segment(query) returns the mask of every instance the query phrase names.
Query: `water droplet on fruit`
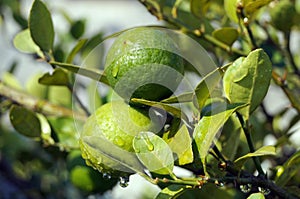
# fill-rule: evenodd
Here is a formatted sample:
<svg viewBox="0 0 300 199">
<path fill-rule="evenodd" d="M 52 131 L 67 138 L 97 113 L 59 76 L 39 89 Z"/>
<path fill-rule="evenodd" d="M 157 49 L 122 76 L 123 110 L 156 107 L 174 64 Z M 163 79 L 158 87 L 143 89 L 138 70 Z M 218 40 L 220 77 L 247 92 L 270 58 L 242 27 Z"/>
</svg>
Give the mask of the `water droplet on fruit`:
<svg viewBox="0 0 300 199">
<path fill-rule="evenodd" d="M 128 176 L 124 177 L 126 176 L 122 177 L 120 177 L 119 185 L 124 188 L 128 186 L 129 184 L 129 177 Z"/>
<path fill-rule="evenodd" d="M 117 77 L 119 70 L 119 66 L 117 63 L 114 67 L 113 65 L 112 71 L 112 75 L 113 77 Z"/>
<path fill-rule="evenodd" d="M 112 178 L 112 176 L 108 173 L 103 173 L 103 177 L 104 179 L 108 179 L 108 180 Z"/>
<path fill-rule="evenodd" d="M 252 187 L 252 185 L 250 184 L 246 184 L 244 185 L 240 185 L 240 190 L 244 193 L 249 193 L 251 191 Z"/>
<path fill-rule="evenodd" d="M 120 136 L 116 136 L 114 139 L 114 144 L 118 145 L 120 147 L 124 146 L 125 142 Z"/>
<path fill-rule="evenodd" d="M 263 195 L 267 195 L 270 194 L 271 190 L 270 192 L 270 189 L 259 187 L 258 186 L 259 193 L 260 191 Z"/>
</svg>

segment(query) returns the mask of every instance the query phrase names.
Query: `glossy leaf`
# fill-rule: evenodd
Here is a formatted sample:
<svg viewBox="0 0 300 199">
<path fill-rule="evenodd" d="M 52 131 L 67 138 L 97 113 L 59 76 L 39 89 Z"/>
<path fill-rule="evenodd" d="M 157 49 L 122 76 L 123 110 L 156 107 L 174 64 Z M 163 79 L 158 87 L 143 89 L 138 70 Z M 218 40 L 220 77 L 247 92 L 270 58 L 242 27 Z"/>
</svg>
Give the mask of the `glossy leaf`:
<svg viewBox="0 0 300 199">
<path fill-rule="evenodd" d="M 188 117 L 178 108 L 169 105 L 164 103 L 153 101 L 145 100 L 143 99 L 133 98 L 132 97 L 131 102 L 139 104 L 143 104 L 144 105 L 156 107 L 164 110 L 172 114 L 176 117 L 178 118 L 182 118 L 183 120 L 188 121 Z"/>
<path fill-rule="evenodd" d="M 247 199 L 265 199 L 264 195 L 261 193 L 255 193 L 251 194 L 248 198 L 247 196 Z"/>
<path fill-rule="evenodd" d="M 180 195 L 188 188 L 190 188 L 190 186 L 184 185 L 178 185 L 174 184 L 172 185 L 171 185 L 163 189 L 156 197 L 156 199 L 172 199 L 179 196 Z"/>
<path fill-rule="evenodd" d="M 214 90 L 220 82 L 221 78 L 222 77 L 224 73 L 222 68 L 218 68 L 216 69 L 204 77 L 197 86 L 195 90 L 195 96 L 194 103 L 196 107 L 200 110 L 202 109 L 206 101 L 212 94 Z"/>
<path fill-rule="evenodd" d="M 18 33 L 15 37 L 13 41 L 15 48 L 22 52 L 27 53 L 36 53 L 41 56 L 42 56 L 42 53 L 40 49 L 34 42 L 31 37 L 29 29 L 26 29 Z"/>
<path fill-rule="evenodd" d="M 228 46 L 232 46 L 232 45 L 238 38 L 239 34 L 236 28 L 230 27 L 225 27 L 216 30 L 212 33 L 213 37 L 214 37 L 220 41 L 228 45 Z"/>
<path fill-rule="evenodd" d="M 179 165 L 184 165 L 193 162 L 193 160 L 192 141 L 189 132 L 185 124 L 183 124 L 173 137 L 167 137 L 173 132 L 164 133 L 163 138 L 168 144 L 172 151 L 172 152 L 176 154 L 176 157 Z"/>
<path fill-rule="evenodd" d="M 172 96 L 168 98 L 161 101 L 161 102 L 166 103 L 179 103 L 188 102 L 192 102 L 194 93 L 192 92 L 186 92 L 188 93 L 184 93 L 177 96 Z"/>
<path fill-rule="evenodd" d="M 205 166 L 205 157 L 206 157 L 211 146 L 219 130 L 233 113 L 239 109 L 246 106 L 245 104 L 229 104 L 228 106 L 224 103 L 220 103 L 211 113 L 203 116 L 195 127 L 193 136 L 197 146 L 200 156 L 202 162 Z"/>
<path fill-rule="evenodd" d="M 10 119 L 11 123 L 16 130 L 20 133 L 26 136 L 31 137 L 39 137 L 41 133 L 41 125 L 39 120 L 35 113 L 29 110 L 22 107 L 16 106 L 12 106 L 11 110 L 10 111 Z"/>
<path fill-rule="evenodd" d="M 281 169 L 281 172 L 277 172 L 277 176 L 276 175 L 275 183 L 279 186 L 285 186 L 290 180 L 292 178 L 299 172 L 300 168 L 300 151 L 299 151 L 295 153 L 286 161 Z M 279 176 L 278 174 L 279 173 Z"/>
<path fill-rule="evenodd" d="M 191 0 L 191 11 L 193 14 L 199 18 L 202 18 L 205 14 L 208 8 L 209 2 L 208 0 Z"/>
<path fill-rule="evenodd" d="M 166 142 L 163 139 L 151 132 L 142 132 L 138 134 L 140 135 L 135 136 L 134 140 L 133 141 L 133 147 L 135 151 L 138 158 L 149 171 L 159 174 L 164 175 L 172 174 L 172 172 L 174 165 L 174 161 L 172 152 L 170 148 Z"/>
<path fill-rule="evenodd" d="M 248 120 L 249 116 L 261 103 L 265 96 L 268 90 L 271 78 L 272 72 L 272 64 L 267 54 L 261 49 L 258 49 L 251 52 L 245 59 L 241 58 L 237 59 L 226 71 L 224 75 L 223 81 L 224 85 L 224 89 L 226 96 L 231 103 L 242 103 L 248 104 L 250 105 L 238 111 L 246 118 L 244 119 Z"/>
<path fill-rule="evenodd" d="M 49 123 L 47 119 L 44 115 L 40 114 L 37 114 L 37 116 L 40 122 L 41 126 L 41 137 L 43 141 L 44 144 L 47 145 L 54 145 L 55 143 L 55 142 L 51 135 L 51 128 Z"/>
<path fill-rule="evenodd" d="M 58 68 L 54 70 L 52 74 L 48 73 L 44 74 L 38 81 L 40 84 L 47 85 L 65 86 L 68 85 L 69 82 L 68 75 L 65 71 L 59 68 Z"/>
<path fill-rule="evenodd" d="M 252 153 L 249 153 L 241 157 L 240 157 L 234 161 L 236 167 L 238 168 L 242 168 L 242 167 L 249 158 L 261 156 L 274 155 L 276 155 L 276 150 L 274 146 L 264 146 L 262 147 L 256 151 Z"/>
<path fill-rule="evenodd" d="M 118 163 L 119 164 L 113 164 L 116 166 L 112 169 L 128 172 L 144 173 L 144 167 L 140 162 L 135 154 L 136 153 L 129 152 L 122 149 L 106 139 L 104 136 L 86 136 L 82 138 L 82 141 L 89 147 L 89 151 L 93 151 L 93 156 L 96 157 L 106 157 L 111 161 Z"/>
<path fill-rule="evenodd" d="M 224 0 L 224 6 L 226 13 L 230 20 L 232 20 L 232 21 L 237 23 L 239 20 L 238 16 L 237 15 L 237 6 L 238 0 Z"/>
<path fill-rule="evenodd" d="M 251 16 L 261 8 L 267 5 L 274 0 L 259 0 L 261 1 L 253 0 L 244 0 L 244 2 L 246 2 L 244 6 L 244 10 L 246 14 L 247 15 L 251 17 Z"/>
<path fill-rule="evenodd" d="M 41 50 L 48 52 L 53 48 L 54 38 L 54 30 L 50 12 L 46 6 L 43 2 L 39 0 L 35 0 L 32 6 L 30 11 L 29 22 L 29 27 L 31 36 L 34 42 L 39 46 Z"/>
</svg>

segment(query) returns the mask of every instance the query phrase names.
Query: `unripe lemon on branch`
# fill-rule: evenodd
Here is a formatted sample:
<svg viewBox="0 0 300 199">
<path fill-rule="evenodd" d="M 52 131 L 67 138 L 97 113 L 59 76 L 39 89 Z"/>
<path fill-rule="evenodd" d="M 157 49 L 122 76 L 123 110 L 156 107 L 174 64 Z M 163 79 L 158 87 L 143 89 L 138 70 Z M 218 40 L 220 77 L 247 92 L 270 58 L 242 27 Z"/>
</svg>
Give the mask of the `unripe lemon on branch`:
<svg viewBox="0 0 300 199">
<path fill-rule="evenodd" d="M 160 29 L 140 27 L 129 30 L 119 35 L 110 48 L 107 55 L 105 65 L 105 73 L 109 83 L 115 91 L 115 92 L 128 101 L 132 98 L 142 98 L 144 99 L 158 101 L 168 97 L 175 91 L 182 79 L 184 72 L 183 59 L 179 54 L 179 49 L 172 37 L 164 30 Z"/>
<path fill-rule="evenodd" d="M 86 160 L 87 165 L 91 166 L 101 172 L 114 176 L 125 176 L 132 172 L 130 168 L 128 168 L 120 163 L 126 162 L 125 158 L 129 156 L 128 154 L 135 156 L 134 150 L 132 144 L 134 136 L 143 131 L 147 131 L 158 132 L 161 128 L 155 118 L 151 122 L 151 119 L 148 115 L 148 110 L 132 107 L 124 102 L 120 101 L 113 101 L 102 106 L 95 111 L 88 119 L 85 124 L 79 140 L 83 158 Z"/>
</svg>

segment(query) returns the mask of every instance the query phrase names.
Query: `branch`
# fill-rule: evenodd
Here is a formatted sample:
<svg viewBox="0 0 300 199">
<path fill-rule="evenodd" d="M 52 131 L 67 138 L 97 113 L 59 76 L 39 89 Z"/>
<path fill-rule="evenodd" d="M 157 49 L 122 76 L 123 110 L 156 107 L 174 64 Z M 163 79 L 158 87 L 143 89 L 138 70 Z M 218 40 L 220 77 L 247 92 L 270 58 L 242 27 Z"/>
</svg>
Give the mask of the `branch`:
<svg viewBox="0 0 300 199">
<path fill-rule="evenodd" d="M 59 106 L 51 103 L 45 100 L 42 100 L 16 89 L 10 87 L 6 85 L 2 82 L 0 80 L 0 96 L 2 96 L 20 105 L 33 111 L 41 113 L 48 116 L 67 117 L 73 117 L 79 120 L 84 121 L 88 118 L 85 114 L 77 112 L 74 111 L 65 107 Z"/>
</svg>

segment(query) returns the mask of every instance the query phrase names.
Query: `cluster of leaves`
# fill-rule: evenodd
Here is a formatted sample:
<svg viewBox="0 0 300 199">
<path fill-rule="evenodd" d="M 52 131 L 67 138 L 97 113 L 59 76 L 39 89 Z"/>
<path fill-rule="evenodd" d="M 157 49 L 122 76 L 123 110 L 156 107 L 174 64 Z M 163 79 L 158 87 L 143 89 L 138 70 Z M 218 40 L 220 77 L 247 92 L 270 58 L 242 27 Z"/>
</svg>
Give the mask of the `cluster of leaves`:
<svg viewBox="0 0 300 199">
<path fill-rule="evenodd" d="M 142 174 L 146 179 L 163 188 L 156 198 L 193 198 L 198 197 L 213 198 L 297 198 L 300 192 L 299 181 L 299 146 L 291 143 L 290 138 L 296 132 L 295 125 L 299 120 L 300 107 L 299 94 L 300 84 L 299 57 L 292 54 L 290 47 L 291 33 L 300 26 L 296 19 L 300 14 L 294 4 L 298 1 L 246 0 L 215 0 L 211 1 L 197 0 L 139 0 L 156 17 L 167 22 L 166 26 L 189 35 L 202 45 L 211 55 L 219 67 L 202 78 L 192 93 L 186 93 L 157 102 L 140 99 L 131 99 L 135 103 L 163 108 L 174 118 L 170 129 L 161 136 L 143 134 L 142 138 L 134 140 L 134 146 L 138 151 L 148 150 L 147 139 L 154 145 L 154 150 L 146 156 L 137 153 L 139 159 L 148 170 L 155 171 L 159 165 L 160 171 L 149 176 L 145 175 L 132 165 L 123 164 Z M 35 0 L 31 9 L 27 27 L 26 20 L 20 13 L 19 9 L 12 9 L 14 16 L 24 30 L 17 34 L 14 40 L 15 47 L 21 51 L 34 54 L 49 64 L 53 71 L 31 79 L 26 93 L 20 92 L 21 86 L 16 86 L 16 81 L 11 74 L 7 74 L 0 83 L 1 114 L 9 110 L 10 120 L 14 128 L 20 133 L 35 140 L 46 149 L 59 149 L 64 152 L 50 151 L 44 154 L 51 154 L 51 158 L 43 161 L 65 162 L 67 155 L 73 160 L 72 155 L 78 149 L 73 118 L 76 118 L 80 127 L 92 108 L 88 109 L 81 102 L 73 88 L 76 73 L 107 84 L 105 76 L 99 71 L 74 65 L 76 56 L 83 59 L 87 53 L 103 40 L 100 33 L 90 39 L 82 39 L 84 24 L 82 20 L 71 22 L 70 36 L 78 42 L 66 57 L 62 46 L 54 46 L 55 33 L 50 12 L 42 1 Z M 112 179 L 109 186 L 102 188 L 103 177 L 82 163 L 74 161 L 69 172 L 74 184 L 88 192 L 96 191 L 100 193 L 112 187 L 116 182 Z M 263 100 L 271 84 L 274 89 L 283 91 L 291 105 L 275 113 L 269 113 L 267 107 L 263 104 Z M 95 82 L 88 86 L 90 100 L 100 106 L 103 101 L 109 100 L 109 96 L 95 96 Z M 193 122 L 179 109 L 173 105 L 183 101 L 191 106 L 195 118 Z M 194 174 L 188 178 L 179 178 L 172 172 L 175 165 L 185 168 Z M 264 146 L 262 141 L 271 135 L 275 140 L 273 146 Z M 269 162 L 274 170 L 263 171 L 261 161 Z M 285 126 L 281 126 L 286 114 L 292 115 Z M 40 161 L 39 154 L 34 154 L 33 158 Z M 98 175 L 100 180 L 86 177 Z M 1 7 L 7 4 L 13 8 L 13 4 L 3 2 Z M 76 102 L 72 104 L 72 96 Z M 178 158 L 175 162 L 173 154 Z M 1 130 L 1 136 L 6 136 Z M 256 170 L 259 175 L 253 175 Z M 162 147 L 167 149 L 162 152 Z"/>
</svg>

